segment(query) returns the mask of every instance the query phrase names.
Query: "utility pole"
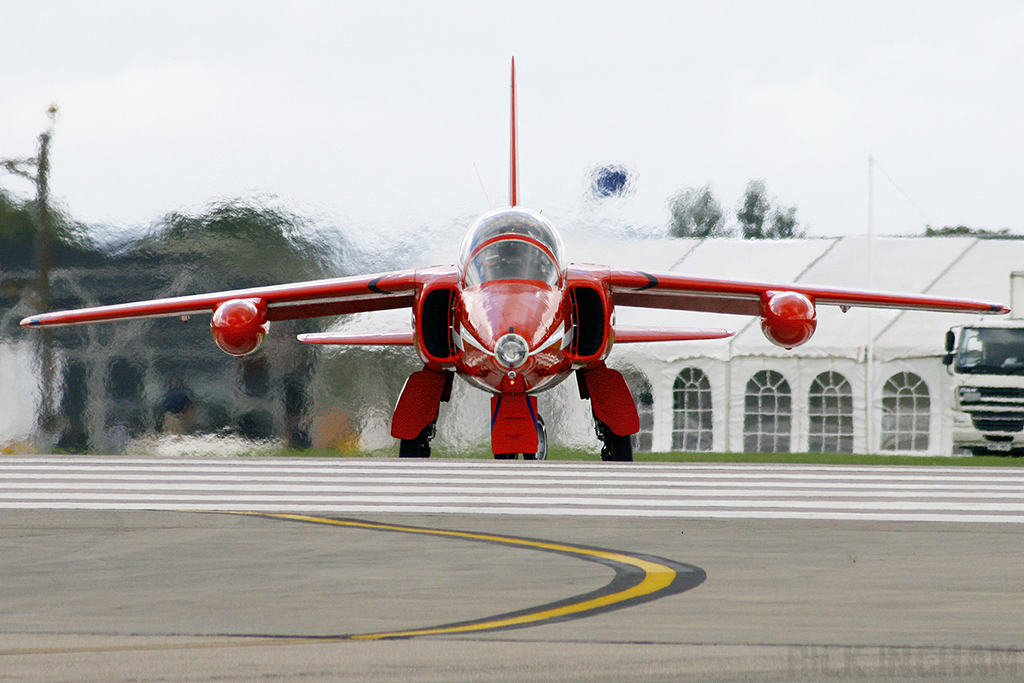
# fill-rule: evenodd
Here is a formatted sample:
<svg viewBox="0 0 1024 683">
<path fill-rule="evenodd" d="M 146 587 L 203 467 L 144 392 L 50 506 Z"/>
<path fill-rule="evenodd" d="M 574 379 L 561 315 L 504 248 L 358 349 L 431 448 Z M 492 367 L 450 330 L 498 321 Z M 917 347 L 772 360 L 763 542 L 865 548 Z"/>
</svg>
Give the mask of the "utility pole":
<svg viewBox="0 0 1024 683">
<path fill-rule="evenodd" d="M 27 179 L 36 185 L 35 217 L 37 229 L 34 242 L 35 257 L 37 270 L 36 289 L 36 308 L 39 313 L 48 312 L 51 307 L 50 274 L 52 266 L 52 225 L 48 202 L 49 150 L 58 109 L 56 104 L 51 104 L 47 111 L 49 126 L 39 137 L 38 152 L 36 158 L 0 159 L 0 166 L 9 172 Z M 39 337 L 42 384 L 42 394 L 38 420 L 40 428 L 46 432 L 53 431 L 56 413 L 54 403 L 54 383 L 55 367 L 52 331 L 43 330 Z"/>
</svg>

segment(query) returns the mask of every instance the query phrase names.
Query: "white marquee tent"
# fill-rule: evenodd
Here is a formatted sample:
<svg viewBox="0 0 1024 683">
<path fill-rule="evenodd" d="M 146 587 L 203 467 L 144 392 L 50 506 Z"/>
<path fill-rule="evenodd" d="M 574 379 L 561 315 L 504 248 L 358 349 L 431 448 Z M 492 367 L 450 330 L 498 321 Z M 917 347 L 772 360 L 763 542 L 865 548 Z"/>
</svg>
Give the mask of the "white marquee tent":
<svg viewBox="0 0 1024 683">
<path fill-rule="evenodd" d="M 612 353 L 613 364 L 632 366 L 649 381 L 652 399 L 651 444 L 654 450 L 705 448 L 726 451 L 763 450 L 880 452 L 950 454 L 950 379 L 941 360 L 947 328 L 979 319 L 975 316 L 859 309 L 842 312 L 837 307 L 819 307 L 817 333 L 806 345 L 790 351 L 772 345 L 762 334 L 756 318 L 640 309 L 617 309 L 618 321 L 630 324 L 724 326 L 738 331 L 730 341 L 619 346 Z M 789 282 L 975 298 L 1009 304 L 1011 273 L 1024 267 L 1024 241 L 959 238 L 840 238 L 775 241 L 705 240 L 660 240 L 640 243 L 590 258 L 618 265 L 675 271 L 690 275 L 777 282 Z"/>
</svg>

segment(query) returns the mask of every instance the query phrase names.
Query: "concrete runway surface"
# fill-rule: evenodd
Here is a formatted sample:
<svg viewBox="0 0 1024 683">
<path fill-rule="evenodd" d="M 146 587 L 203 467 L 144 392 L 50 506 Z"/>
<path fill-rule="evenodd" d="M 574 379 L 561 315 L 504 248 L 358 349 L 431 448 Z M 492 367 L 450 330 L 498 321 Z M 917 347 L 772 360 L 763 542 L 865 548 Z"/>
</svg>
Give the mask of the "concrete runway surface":
<svg viewBox="0 0 1024 683">
<path fill-rule="evenodd" d="M 738 519 L 580 514 L 377 513 L 318 517 L 368 519 L 370 527 L 304 522 L 289 518 L 162 510 L 51 508 L 23 499 L 5 479 L 0 488 L 0 569 L 0 681 L 719 681 L 964 680 L 1019 681 L 1024 679 L 1024 527 L 1020 523 L 883 521 L 848 519 Z M 462 631 L 388 640 L 351 640 L 352 635 L 397 632 L 466 622 L 492 624 L 495 617 L 564 609 L 599 594 L 608 600 L 636 589 L 605 554 L 649 568 L 670 560 L 677 571 L 702 570 L 706 579 L 684 590 L 511 629 Z M 380 524 L 471 532 L 488 538 L 383 530 Z M 511 536 L 551 543 L 556 551 L 500 541 Z M 71 480 L 59 472 L 48 472 L 47 481 Z"/>
</svg>

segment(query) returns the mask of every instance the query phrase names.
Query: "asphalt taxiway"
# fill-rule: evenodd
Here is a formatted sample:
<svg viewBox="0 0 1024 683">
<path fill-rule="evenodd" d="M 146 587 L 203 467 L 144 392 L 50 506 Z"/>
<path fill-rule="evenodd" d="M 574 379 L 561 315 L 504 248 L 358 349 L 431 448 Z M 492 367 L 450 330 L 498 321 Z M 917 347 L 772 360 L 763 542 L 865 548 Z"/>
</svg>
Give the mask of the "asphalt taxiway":
<svg viewBox="0 0 1024 683">
<path fill-rule="evenodd" d="M 1024 597 L 1019 578 L 1024 558 L 1024 527 L 1014 524 L 602 517 L 374 514 L 371 527 L 345 526 L 275 517 L 163 511 L 8 509 L 0 512 L 0 681 L 292 681 L 325 680 L 438 681 L 553 681 L 978 680 L 1019 681 L 1024 675 Z M 489 623 L 496 617 L 526 614 L 628 589 L 615 566 L 563 552 L 506 543 L 489 537 L 522 538 L 649 561 L 664 558 L 705 573 L 697 585 L 646 601 L 594 610 L 578 618 L 561 615 L 517 628 L 488 628 L 384 640 L 351 640 L 352 635 L 394 634 L 452 624 Z M 376 524 L 468 532 L 486 539 L 379 529 Z"/>
</svg>

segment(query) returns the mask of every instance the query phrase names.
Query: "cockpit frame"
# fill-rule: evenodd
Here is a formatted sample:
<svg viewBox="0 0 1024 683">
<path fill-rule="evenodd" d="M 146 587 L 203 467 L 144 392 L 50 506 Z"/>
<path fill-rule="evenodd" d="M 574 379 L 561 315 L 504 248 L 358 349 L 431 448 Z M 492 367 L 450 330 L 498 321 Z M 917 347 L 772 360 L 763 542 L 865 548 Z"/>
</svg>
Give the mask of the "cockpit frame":
<svg viewBox="0 0 1024 683">
<path fill-rule="evenodd" d="M 461 246 L 459 264 L 460 278 L 464 286 L 469 287 L 496 280 L 517 280 L 540 281 L 554 287 L 562 283 L 565 275 L 564 248 L 560 237 L 552 225 L 539 213 L 515 207 L 493 211 L 481 217 L 468 232 Z"/>
</svg>

